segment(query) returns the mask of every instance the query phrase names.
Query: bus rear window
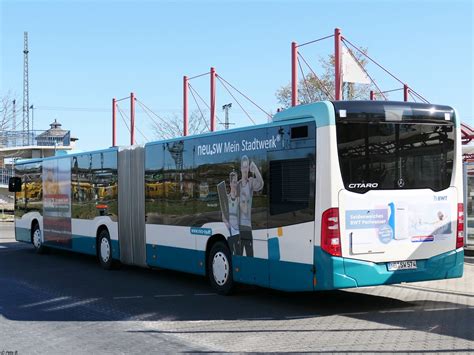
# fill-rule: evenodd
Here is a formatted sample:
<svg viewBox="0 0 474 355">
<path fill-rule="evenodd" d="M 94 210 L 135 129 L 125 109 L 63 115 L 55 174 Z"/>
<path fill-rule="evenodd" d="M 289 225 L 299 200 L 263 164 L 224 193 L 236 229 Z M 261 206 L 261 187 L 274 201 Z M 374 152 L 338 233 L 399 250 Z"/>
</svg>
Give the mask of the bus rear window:
<svg viewBox="0 0 474 355">
<path fill-rule="evenodd" d="M 339 120 L 336 126 L 338 151 L 340 168 L 345 188 L 350 191 L 362 193 L 372 189 L 422 189 L 426 188 L 436 191 L 444 190 L 449 187 L 453 169 L 454 147 L 454 126 L 452 122 L 441 122 L 437 123 L 429 122 L 389 122 L 385 121 L 371 122 L 360 120 Z"/>
</svg>

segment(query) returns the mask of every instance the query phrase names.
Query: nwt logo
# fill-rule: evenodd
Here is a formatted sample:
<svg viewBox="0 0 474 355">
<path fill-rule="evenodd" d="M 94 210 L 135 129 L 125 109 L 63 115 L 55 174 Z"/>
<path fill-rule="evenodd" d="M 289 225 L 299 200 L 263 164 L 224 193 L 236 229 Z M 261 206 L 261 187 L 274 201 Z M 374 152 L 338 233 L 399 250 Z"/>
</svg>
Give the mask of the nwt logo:
<svg viewBox="0 0 474 355">
<path fill-rule="evenodd" d="M 447 201 L 448 199 L 449 198 L 445 195 L 446 196 L 434 196 L 434 201 Z"/>
</svg>

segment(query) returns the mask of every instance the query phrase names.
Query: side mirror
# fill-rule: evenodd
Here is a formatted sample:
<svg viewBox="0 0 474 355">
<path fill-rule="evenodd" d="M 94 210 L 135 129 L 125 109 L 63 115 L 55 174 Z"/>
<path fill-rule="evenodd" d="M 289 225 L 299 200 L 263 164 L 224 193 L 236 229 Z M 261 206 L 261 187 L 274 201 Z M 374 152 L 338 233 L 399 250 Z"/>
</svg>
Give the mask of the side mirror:
<svg viewBox="0 0 474 355">
<path fill-rule="evenodd" d="M 10 177 L 9 180 L 9 189 L 8 187 L 9 192 L 21 192 L 22 183 L 21 178 L 17 177 Z"/>
</svg>

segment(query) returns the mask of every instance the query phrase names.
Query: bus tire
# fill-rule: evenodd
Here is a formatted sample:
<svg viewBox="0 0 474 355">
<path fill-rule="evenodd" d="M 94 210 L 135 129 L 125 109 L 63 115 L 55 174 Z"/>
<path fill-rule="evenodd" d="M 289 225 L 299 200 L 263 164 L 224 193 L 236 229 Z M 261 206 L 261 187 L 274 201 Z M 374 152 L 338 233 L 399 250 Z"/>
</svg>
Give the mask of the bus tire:
<svg viewBox="0 0 474 355">
<path fill-rule="evenodd" d="M 42 234 L 38 223 L 37 222 L 33 224 L 32 231 L 32 243 L 37 254 L 43 254 L 46 252 L 46 248 L 43 244 L 42 239 Z"/>
<path fill-rule="evenodd" d="M 100 264 L 103 269 L 110 270 L 113 268 L 112 251 L 112 247 L 109 233 L 107 229 L 102 229 L 99 233 L 97 241 L 97 253 L 99 260 Z"/>
<path fill-rule="evenodd" d="M 226 243 L 222 241 L 219 241 L 212 245 L 208 260 L 208 277 L 211 285 L 218 294 L 225 295 L 230 294 L 234 286 L 232 268 L 232 262 L 230 250 Z"/>
</svg>

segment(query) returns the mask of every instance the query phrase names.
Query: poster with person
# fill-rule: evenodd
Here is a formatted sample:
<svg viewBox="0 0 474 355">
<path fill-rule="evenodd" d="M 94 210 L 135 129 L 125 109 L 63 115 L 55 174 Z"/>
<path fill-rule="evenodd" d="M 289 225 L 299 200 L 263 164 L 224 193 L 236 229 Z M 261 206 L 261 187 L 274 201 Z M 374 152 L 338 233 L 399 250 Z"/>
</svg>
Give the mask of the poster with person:
<svg viewBox="0 0 474 355">
<path fill-rule="evenodd" d="M 262 190 L 264 185 L 263 177 L 255 162 L 251 161 L 247 155 L 243 155 L 240 160 L 240 180 L 237 172 L 233 171 L 229 174 L 230 194 L 224 194 L 223 190 L 223 181 L 218 186 L 218 190 L 223 221 L 229 229 L 230 234 L 229 243 L 231 250 L 234 255 L 253 257 L 252 212 L 252 208 L 253 194 Z"/>
</svg>

